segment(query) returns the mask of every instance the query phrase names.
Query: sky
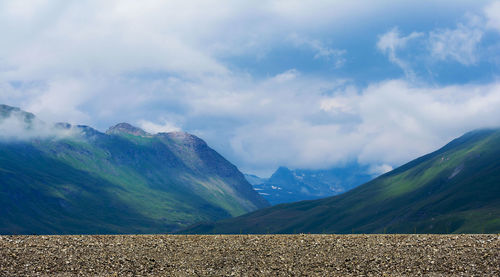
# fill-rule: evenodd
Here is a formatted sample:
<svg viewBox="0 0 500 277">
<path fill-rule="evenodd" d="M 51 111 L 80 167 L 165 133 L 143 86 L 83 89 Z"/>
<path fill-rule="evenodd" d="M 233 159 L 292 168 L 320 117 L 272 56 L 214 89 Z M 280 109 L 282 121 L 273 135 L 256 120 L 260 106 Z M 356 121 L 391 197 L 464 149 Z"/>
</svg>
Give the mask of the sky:
<svg viewBox="0 0 500 277">
<path fill-rule="evenodd" d="M 287 0 L 267 1 L 185 0 L 181 1 L 131 0 L 87 1 L 57 0 L 0 0 L 0 103 L 18 107 L 33 113 L 46 122 L 65 122 L 89 125 L 102 131 L 119 122 L 128 122 L 151 132 L 185 131 L 197 135 L 244 172 L 267 177 L 279 166 L 306 169 L 324 169 L 341 166 L 354 161 L 370 167 L 374 174 L 384 172 L 434 150 L 468 131 L 480 128 L 500 127 L 500 1 L 406 1 L 402 0 L 358 1 Z"/>
</svg>

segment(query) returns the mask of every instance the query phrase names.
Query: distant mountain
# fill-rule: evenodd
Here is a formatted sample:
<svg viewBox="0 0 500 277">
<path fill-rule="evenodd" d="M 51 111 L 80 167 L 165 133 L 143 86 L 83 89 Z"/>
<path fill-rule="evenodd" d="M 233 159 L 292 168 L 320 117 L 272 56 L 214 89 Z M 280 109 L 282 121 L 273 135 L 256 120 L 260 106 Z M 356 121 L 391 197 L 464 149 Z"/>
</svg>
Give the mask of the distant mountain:
<svg viewBox="0 0 500 277">
<path fill-rule="evenodd" d="M 323 198 L 339 194 L 349 190 L 372 179 L 372 175 L 368 174 L 369 168 L 355 163 L 351 163 L 344 166 L 333 168 L 326 170 L 307 170 L 301 169 L 291 170 L 285 167 L 278 168 L 274 174 L 268 179 L 258 177 L 254 175 L 245 175 L 246 179 L 251 183 L 255 190 L 259 192 L 264 198 L 274 205 L 284 203 Z"/>
<path fill-rule="evenodd" d="M 279 205 L 264 209 L 235 218 L 220 221 L 216 223 L 198 224 L 184 231 L 188 233 L 346 233 L 500 233 L 500 129 L 472 131 L 454 140 L 439 150 L 412 161 L 369 182 L 340 195 L 324 199 Z"/>
<path fill-rule="evenodd" d="M 262 178 L 252 174 L 244 174 L 245 179 L 253 186 L 261 184 L 268 180 L 266 179 L 268 178 Z"/>
<path fill-rule="evenodd" d="M 121 123 L 102 133 L 88 126 L 75 126 L 65 123 L 59 123 L 54 126 L 38 122 L 34 115 L 9 106 L 1 105 L 0 110 L 0 174 L 0 234 L 82 234 L 115 233 L 167 233 L 200 221 L 215 220 L 239 215 L 270 205 L 251 186 L 237 168 L 212 149 L 200 138 L 184 132 L 162 133 L 153 135 L 126 123 Z M 21 122 L 24 128 L 20 129 L 13 122 Z"/>
</svg>

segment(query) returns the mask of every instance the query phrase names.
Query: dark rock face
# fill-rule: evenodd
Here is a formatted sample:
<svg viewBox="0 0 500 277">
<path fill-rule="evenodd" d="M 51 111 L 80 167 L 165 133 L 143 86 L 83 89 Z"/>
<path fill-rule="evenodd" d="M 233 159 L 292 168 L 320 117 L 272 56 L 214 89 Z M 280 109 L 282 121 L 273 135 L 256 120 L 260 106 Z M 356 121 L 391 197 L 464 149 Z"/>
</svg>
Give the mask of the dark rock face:
<svg viewBox="0 0 500 277">
<path fill-rule="evenodd" d="M 199 172 L 203 175 L 209 176 L 214 175 L 221 176 L 228 184 L 232 184 L 235 190 L 242 194 L 245 198 L 249 199 L 259 207 L 265 207 L 269 205 L 267 201 L 262 196 L 258 195 L 239 170 L 222 156 L 206 144 L 206 142 L 194 135 L 183 132 L 172 132 L 168 133 L 162 133 L 155 135 L 168 140 L 174 142 L 170 149 L 180 157 L 186 165 L 192 169 Z"/>
</svg>

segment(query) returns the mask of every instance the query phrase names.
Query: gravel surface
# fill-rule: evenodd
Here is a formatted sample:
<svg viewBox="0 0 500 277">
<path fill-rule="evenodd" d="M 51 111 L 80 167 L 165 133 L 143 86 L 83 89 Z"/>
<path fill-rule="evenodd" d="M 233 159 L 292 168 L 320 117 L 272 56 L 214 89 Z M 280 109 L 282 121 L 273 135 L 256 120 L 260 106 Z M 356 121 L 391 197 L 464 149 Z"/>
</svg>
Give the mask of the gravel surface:
<svg viewBox="0 0 500 277">
<path fill-rule="evenodd" d="M 355 276 L 500 276 L 500 235 L 233 235 L 211 235 L 207 236 L 187 235 L 119 235 L 115 236 L 0 236 L 0 276 L 148 276 L 153 275 L 170 276 Z"/>
</svg>

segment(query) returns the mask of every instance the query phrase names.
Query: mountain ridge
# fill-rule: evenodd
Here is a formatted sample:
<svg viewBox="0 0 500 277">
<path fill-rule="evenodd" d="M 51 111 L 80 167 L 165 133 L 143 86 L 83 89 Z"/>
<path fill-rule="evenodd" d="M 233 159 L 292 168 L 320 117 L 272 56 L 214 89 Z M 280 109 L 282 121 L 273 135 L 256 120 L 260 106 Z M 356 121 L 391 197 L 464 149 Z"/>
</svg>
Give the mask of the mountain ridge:
<svg viewBox="0 0 500 277">
<path fill-rule="evenodd" d="M 2 204 L 0 212 L 0 234 L 38 234 L 165 233 L 174 231 L 195 222 L 224 218 L 241 214 L 269 205 L 249 184 L 238 169 L 199 138 L 186 133 L 182 135 L 165 133 L 152 135 L 127 123 L 121 123 L 109 128 L 106 134 L 88 126 L 59 123 L 47 130 L 55 134 L 44 132 L 22 139 L 0 140 L 0 200 Z"/>
<path fill-rule="evenodd" d="M 283 204 L 259 210 L 242 216 L 213 223 L 197 224 L 183 231 L 185 233 L 344 233 L 498 233 L 500 229 L 500 158 L 500 128 L 476 130 L 469 132 L 431 153 L 424 155 L 343 194 L 323 199 Z"/>
</svg>

